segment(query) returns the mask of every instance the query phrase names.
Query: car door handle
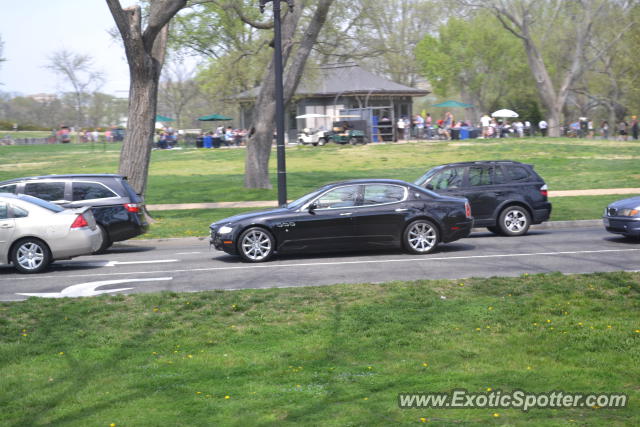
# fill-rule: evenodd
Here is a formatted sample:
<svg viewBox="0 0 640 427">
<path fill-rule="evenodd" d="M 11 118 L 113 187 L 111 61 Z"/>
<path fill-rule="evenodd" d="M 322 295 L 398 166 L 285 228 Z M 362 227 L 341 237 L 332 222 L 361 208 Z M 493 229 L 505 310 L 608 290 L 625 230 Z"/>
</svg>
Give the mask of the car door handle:
<svg viewBox="0 0 640 427">
<path fill-rule="evenodd" d="M 401 212 L 408 211 L 408 209 L 406 208 L 398 208 L 394 210 L 396 211 L 394 212 Z"/>
<path fill-rule="evenodd" d="M 340 213 L 340 216 L 347 216 L 352 215 L 352 212 L 347 212 L 343 213 Z"/>
<path fill-rule="evenodd" d="M 5 229 L 13 228 L 14 227 L 13 224 L 10 224 L 6 223 L 4 224 L 0 224 L 0 228 Z"/>
</svg>

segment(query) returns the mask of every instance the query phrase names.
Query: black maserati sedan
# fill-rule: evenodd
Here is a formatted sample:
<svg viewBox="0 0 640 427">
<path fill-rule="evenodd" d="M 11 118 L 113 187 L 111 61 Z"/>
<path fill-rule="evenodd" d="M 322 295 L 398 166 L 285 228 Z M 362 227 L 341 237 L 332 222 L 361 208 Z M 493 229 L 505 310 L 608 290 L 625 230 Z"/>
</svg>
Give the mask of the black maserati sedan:
<svg viewBox="0 0 640 427">
<path fill-rule="evenodd" d="M 215 248 L 233 255 L 239 255 L 248 262 L 258 262 L 267 261 L 276 253 L 326 252 L 378 248 L 401 247 L 410 253 L 427 254 L 434 250 L 438 243 L 447 243 L 466 237 L 470 234 L 473 224 L 470 207 L 466 199 L 439 195 L 434 192 L 400 180 L 382 179 L 364 179 L 339 182 L 326 185 L 280 208 L 237 215 L 218 221 L 210 226 L 210 242 Z"/>
</svg>

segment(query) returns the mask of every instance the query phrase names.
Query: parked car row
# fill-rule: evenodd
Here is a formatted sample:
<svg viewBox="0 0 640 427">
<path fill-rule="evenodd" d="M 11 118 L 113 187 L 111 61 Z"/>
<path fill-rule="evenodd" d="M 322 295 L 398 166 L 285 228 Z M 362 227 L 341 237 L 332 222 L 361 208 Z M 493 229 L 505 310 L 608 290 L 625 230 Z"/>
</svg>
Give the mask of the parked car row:
<svg viewBox="0 0 640 427">
<path fill-rule="evenodd" d="M 477 161 L 455 163 L 433 167 L 413 183 L 390 179 L 358 179 L 328 184 L 280 208 L 235 215 L 210 225 L 210 244 L 217 249 L 251 262 L 265 262 L 277 254 L 349 250 L 369 248 L 401 248 L 410 253 L 429 254 L 441 243 L 452 242 L 469 236 L 473 227 L 485 227 L 492 232 L 506 236 L 526 235 L 531 225 L 548 221 L 552 209 L 546 184 L 530 165 L 512 161 Z M 114 242 L 128 239 L 145 233 L 149 227 L 143 215 L 144 202 L 122 176 L 109 174 L 53 175 L 21 178 L 0 182 L 0 264 L 11 264 L 22 273 L 42 272 L 52 261 L 104 251 Z M 611 203 L 604 211 L 603 222 L 608 232 L 640 238 L 640 196 Z"/>
</svg>

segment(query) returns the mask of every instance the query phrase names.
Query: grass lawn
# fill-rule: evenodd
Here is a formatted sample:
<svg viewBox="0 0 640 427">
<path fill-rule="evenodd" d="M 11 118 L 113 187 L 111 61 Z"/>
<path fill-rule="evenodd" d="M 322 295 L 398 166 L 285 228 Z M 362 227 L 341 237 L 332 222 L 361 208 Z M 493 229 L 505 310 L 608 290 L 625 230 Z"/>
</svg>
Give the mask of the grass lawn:
<svg viewBox="0 0 640 427">
<path fill-rule="evenodd" d="M 100 296 L 96 298 L 47 300 L 33 298 L 21 303 L 0 303 L 0 425 L 134 426 L 295 425 L 412 425 L 426 421 L 441 425 L 636 425 L 640 416 L 638 379 L 640 375 L 640 275 L 634 272 L 569 276 L 555 274 L 456 281 L 425 281 L 283 289 Z M 525 413 L 516 409 L 398 409 L 398 392 L 448 392 L 457 387 L 480 393 L 491 390 L 536 392 L 627 393 L 630 401 L 625 409 L 532 409 Z"/>
</svg>

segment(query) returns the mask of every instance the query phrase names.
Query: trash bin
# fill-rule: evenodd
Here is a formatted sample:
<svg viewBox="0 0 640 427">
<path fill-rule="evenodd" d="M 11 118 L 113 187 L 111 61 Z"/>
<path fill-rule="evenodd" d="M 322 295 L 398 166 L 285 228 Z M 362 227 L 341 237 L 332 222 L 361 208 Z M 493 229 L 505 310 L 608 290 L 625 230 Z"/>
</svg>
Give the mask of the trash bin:
<svg viewBox="0 0 640 427">
<path fill-rule="evenodd" d="M 460 130 L 459 139 L 463 140 L 464 139 L 468 139 L 469 137 L 469 130 L 466 128 L 461 128 Z"/>
</svg>

